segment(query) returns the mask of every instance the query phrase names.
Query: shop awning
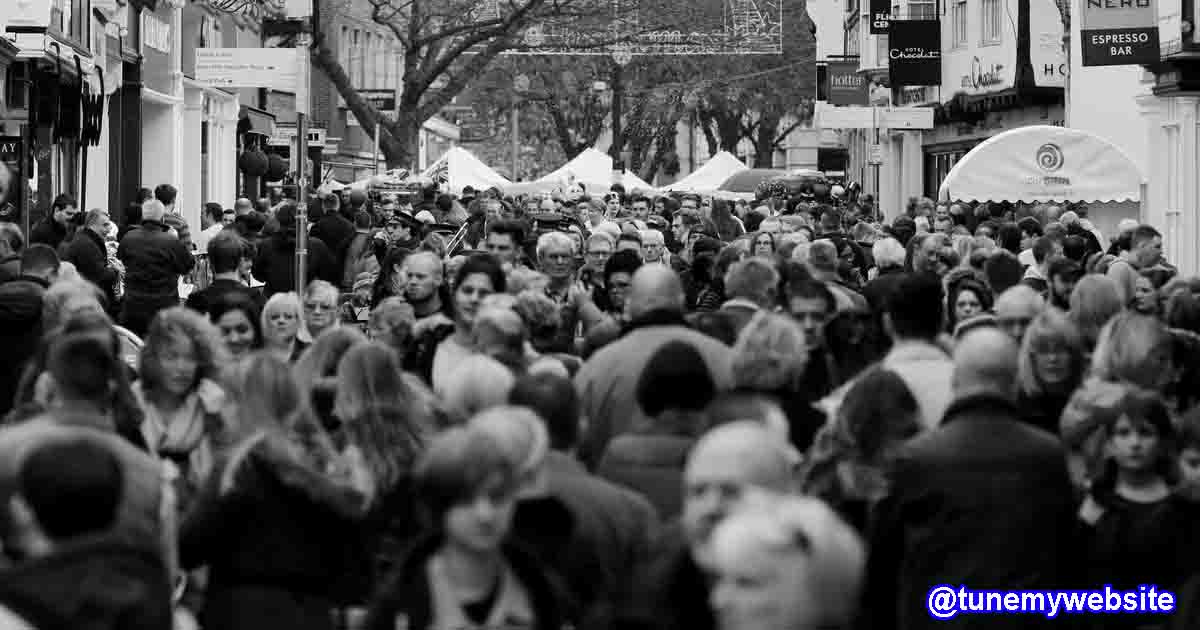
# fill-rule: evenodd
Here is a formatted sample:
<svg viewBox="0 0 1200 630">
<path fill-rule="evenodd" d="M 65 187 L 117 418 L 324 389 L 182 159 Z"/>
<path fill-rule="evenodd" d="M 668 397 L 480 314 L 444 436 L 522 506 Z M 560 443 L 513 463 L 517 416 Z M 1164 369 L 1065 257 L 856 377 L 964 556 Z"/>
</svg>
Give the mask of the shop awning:
<svg viewBox="0 0 1200 630">
<path fill-rule="evenodd" d="M 976 146 L 952 167 L 939 188 L 939 199 L 951 201 L 1080 202 L 1140 201 L 1144 177 L 1137 165 L 1118 146 L 1089 132 L 1059 127 L 1038 125 L 1018 128 L 998 134 Z"/>
<path fill-rule="evenodd" d="M 238 132 L 242 134 L 249 133 L 253 133 L 268 136 L 273 136 L 275 128 L 275 115 L 260 109 L 244 105 L 239 106 L 239 117 Z"/>
</svg>

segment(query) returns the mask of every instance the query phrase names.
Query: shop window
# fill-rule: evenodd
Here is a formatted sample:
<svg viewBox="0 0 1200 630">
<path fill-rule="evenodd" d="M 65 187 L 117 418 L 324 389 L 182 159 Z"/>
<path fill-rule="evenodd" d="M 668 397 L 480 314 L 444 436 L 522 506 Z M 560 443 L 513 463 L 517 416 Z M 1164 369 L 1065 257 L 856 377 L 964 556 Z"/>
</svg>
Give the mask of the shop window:
<svg viewBox="0 0 1200 630">
<path fill-rule="evenodd" d="M 51 30 L 56 30 L 69 39 L 84 46 L 89 39 L 88 34 L 90 24 L 88 19 L 87 0 L 54 0 L 51 6 L 51 17 L 50 24 Z"/>
<path fill-rule="evenodd" d="M 1001 42 L 1002 36 L 1002 10 L 1003 12 L 1002 0 L 981 0 L 981 24 L 982 28 L 981 41 L 982 44 L 997 44 Z"/>
<path fill-rule="evenodd" d="M 936 0 L 910 0 L 908 3 L 908 13 L 905 19 L 916 20 L 929 20 L 938 18 Z"/>
<path fill-rule="evenodd" d="M 967 4 L 967 0 L 955 0 L 952 9 L 951 19 L 953 32 L 952 33 L 952 46 L 955 48 L 965 47 L 968 42 L 968 25 Z"/>
</svg>

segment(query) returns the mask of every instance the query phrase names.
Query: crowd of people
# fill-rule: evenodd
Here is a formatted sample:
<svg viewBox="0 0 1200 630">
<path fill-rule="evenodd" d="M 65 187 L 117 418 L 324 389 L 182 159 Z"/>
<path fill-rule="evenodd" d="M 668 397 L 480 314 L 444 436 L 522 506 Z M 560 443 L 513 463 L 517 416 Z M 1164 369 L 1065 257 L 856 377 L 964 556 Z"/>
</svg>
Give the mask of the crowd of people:
<svg viewBox="0 0 1200 630">
<path fill-rule="evenodd" d="M 84 212 L 65 194 L 27 236 L 13 223 L 0 223 L 0 413 L 0 625 L 7 628 L 406 629 L 786 630 L 1038 626 L 1042 618 L 963 615 L 949 623 L 930 615 L 925 594 L 937 584 L 986 589 L 1158 588 L 1178 594 L 1176 612 L 1053 620 L 1082 628 L 1190 628 L 1200 617 L 1200 556 L 1195 555 L 1200 492 L 1200 279 L 1181 276 L 1163 257 L 1162 235 L 1152 226 L 1122 221 L 1117 234 L 1099 234 L 1082 204 L 938 203 L 920 198 L 885 222 L 870 201 L 839 188 L 752 200 L 610 192 L 511 199 L 496 190 L 373 199 L 363 192 L 315 194 L 304 207 L 289 199 L 208 203 L 195 233 L 177 211 L 173 186 L 143 191 L 118 226 L 102 208 Z M 306 274 L 296 281 L 297 213 L 308 217 Z"/>
</svg>

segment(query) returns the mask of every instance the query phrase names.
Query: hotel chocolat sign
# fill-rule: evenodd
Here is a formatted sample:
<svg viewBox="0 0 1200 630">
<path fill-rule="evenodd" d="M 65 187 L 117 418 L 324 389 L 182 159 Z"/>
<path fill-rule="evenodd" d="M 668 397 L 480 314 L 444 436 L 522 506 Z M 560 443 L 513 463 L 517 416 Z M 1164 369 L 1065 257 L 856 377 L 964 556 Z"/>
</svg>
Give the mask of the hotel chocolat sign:
<svg viewBox="0 0 1200 630">
<path fill-rule="evenodd" d="M 889 33 L 891 18 L 891 5 L 890 0 L 870 0 L 869 5 L 869 23 L 870 34 L 874 35 L 885 34 Z"/>
<path fill-rule="evenodd" d="M 1081 18 L 1082 60 L 1084 66 L 1140 65 L 1157 63 L 1160 57 L 1159 38 L 1155 0 L 1083 0 L 1083 10 Z"/>
<path fill-rule="evenodd" d="M 889 37 L 889 75 L 892 86 L 924 86 L 941 84 L 941 75 L 940 24 L 939 20 L 896 20 L 891 22 Z"/>
<path fill-rule="evenodd" d="M 828 61 L 827 66 L 828 87 L 827 94 L 830 105 L 859 105 L 864 106 L 868 104 L 868 83 L 865 76 L 858 74 L 858 61 Z"/>
</svg>

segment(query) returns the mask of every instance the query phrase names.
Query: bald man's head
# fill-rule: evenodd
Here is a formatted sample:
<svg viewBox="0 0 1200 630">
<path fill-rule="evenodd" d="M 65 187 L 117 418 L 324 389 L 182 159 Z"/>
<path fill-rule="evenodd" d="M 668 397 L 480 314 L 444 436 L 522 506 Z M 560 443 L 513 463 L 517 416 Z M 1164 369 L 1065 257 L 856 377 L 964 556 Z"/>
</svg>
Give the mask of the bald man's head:
<svg viewBox="0 0 1200 630">
<path fill-rule="evenodd" d="M 633 320 L 649 312 L 657 310 L 670 310 L 681 314 L 685 311 L 686 298 L 682 284 L 678 276 L 670 267 L 663 265 L 646 265 L 639 268 L 634 274 L 626 303 L 626 314 L 629 319 Z"/>
<path fill-rule="evenodd" d="M 1017 392 L 1017 371 L 1019 346 L 1011 336 L 998 329 L 990 328 L 980 328 L 967 333 L 957 345 L 954 352 L 954 364 L 953 387 L 956 398 L 980 394 L 998 395 L 1014 400 Z"/>
<path fill-rule="evenodd" d="M 737 421 L 714 428 L 700 438 L 689 455 L 684 474 L 684 506 L 682 520 L 685 532 L 697 562 L 703 563 L 707 561 L 709 537 L 719 522 L 736 507 L 743 491 L 757 487 L 787 494 L 794 488 L 793 454 L 772 430 L 761 422 Z"/>
</svg>

